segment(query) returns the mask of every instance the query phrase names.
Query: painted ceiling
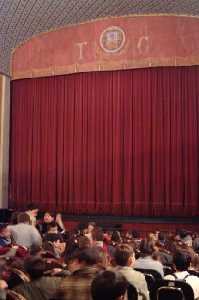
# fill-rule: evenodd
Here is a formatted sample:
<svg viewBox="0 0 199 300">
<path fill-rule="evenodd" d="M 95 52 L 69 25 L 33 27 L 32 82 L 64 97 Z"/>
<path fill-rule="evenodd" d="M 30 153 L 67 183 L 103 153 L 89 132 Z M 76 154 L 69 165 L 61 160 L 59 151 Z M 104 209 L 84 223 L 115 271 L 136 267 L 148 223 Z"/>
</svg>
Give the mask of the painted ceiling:
<svg viewBox="0 0 199 300">
<path fill-rule="evenodd" d="M 199 0 L 175 0 L 171 1 L 165 0 L 0 0 L 0 72 L 7 74 L 9 74 L 11 51 L 21 43 L 26 40 L 37 34 L 59 28 L 69 24 L 73 24 L 110 16 L 118 16 L 134 14 L 167 14 L 188 15 L 199 16 Z"/>
</svg>

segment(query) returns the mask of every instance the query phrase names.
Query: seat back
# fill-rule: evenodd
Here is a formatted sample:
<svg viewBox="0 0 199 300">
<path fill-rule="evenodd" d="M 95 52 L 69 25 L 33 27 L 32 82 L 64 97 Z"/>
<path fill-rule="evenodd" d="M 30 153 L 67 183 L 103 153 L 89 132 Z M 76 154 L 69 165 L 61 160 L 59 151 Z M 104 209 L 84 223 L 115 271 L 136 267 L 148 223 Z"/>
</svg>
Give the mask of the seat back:
<svg viewBox="0 0 199 300">
<path fill-rule="evenodd" d="M 21 283 L 25 282 L 29 282 L 30 280 L 30 278 L 28 274 L 21 270 L 16 268 L 12 268 L 10 272 L 10 275 L 7 281 L 7 282 L 9 289 L 11 289 L 16 286 L 20 284 Z"/>
<path fill-rule="evenodd" d="M 174 287 L 160 287 L 157 291 L 157 300 L 169 300 L 173 299 L 178 300 L 185 300 L 184 295 L 181 289 Z"/>
<path fill-rule="evenodd" d="M 163 268 L 164 272 L 164 276 L 173 274 L 174 272 L 173 268 L 169 266 L 164 266 Z"/>
<path fill-rule="evenodd" d="M 25 298 L 21 295 L 12 290 L 7 290 L 6 300 L 28 300 Z"/>
<path fill-rule="evenodd" d="M 161 280 L 162 278 L 161 274 L 158 272 L 154 270 L 148 269 L 141 269 L 136 268 L 135 270 L 140 272 L 144 274 L 145 276 L 145 277 L 147 284 L 149 292 L 151 293 L 151 291 L 152 291 L 157 280 Z"/>
<path fill-rule="evenodd" d="M 162 278 L 161 274 L 157 271 L 152 269 L 144 269 L 140 268 L 136 268 L 134 269 L 140 272 L 145 274 L 149 274 L 153 276 L 156 280 L 161 280 Z"/>
<path fill-rule="evenodd" d="M 199 272 L 194 270 L 188 270 L 189 274 L 195 276 L 199 277 Z"/>
<path fill-rule="evenodd" d="M 151 299 L 153 300 L 157 300 L 157 299 L 161 300 L 165 300 L 169 299 L 169 300 L 173 299 L 178 300 L 178 299 L 183 300 L 194 300 L 194 293 L 192 287 L 184 281 L 176 280 L 157 280 L 155 284 L 151 293 Z"/>
</svg>

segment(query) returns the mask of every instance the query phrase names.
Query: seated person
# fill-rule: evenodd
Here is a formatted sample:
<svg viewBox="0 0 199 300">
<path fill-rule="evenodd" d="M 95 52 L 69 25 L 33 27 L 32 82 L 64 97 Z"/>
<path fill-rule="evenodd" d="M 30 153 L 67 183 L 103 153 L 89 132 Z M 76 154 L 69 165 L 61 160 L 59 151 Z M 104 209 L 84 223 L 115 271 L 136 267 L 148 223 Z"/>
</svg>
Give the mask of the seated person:
<svg viewBox="0 0 199 300">
<path fill-rule="evenodd" d="M 58 226 L 56 222 L 54 221 L 52 221 L 52 222 L 48 224 L 47 229 L 47 231 L 45 235 L 44 236 L 44 240 L 47 241 L 52 241 L 50 240 L 54 239 L 55 234 L 56 235 L 60 241 L 64 241 L 63 240 L 62 234 L 58 231 Z"/>
<path fill-rule="evenodd" d="M 140 246 L 140 256 L 136 261 L 134 265 L 134 268 L 139 269 L 150 269 L 159 272 L 162 277 L 164 276 L 164 272 L 162 263 L 159 261 L 154 259 L 153 256 L 156 250 L 155 247 L 155 242 L 152 240 L 145 239 L 141 241 Z"/>
<path fill-rule="evenodd" d="M 3 247 L 7 246 L 11 244 L 11 233 L 6 224 L 0 224 L 0 248 Z"/>
<path fill-rule="evenodd" d="M 168 275 L 164 277 L 164 279 L 171 280 L 182 280 L 189 284 L 192 288 L 194 293 L 194 299 L 195 299 L 199 298 L 199 279 L 197 276 L 191 275 L 189 274 L 188 270 L 190 266 L 191 259 L 186 253 L 182 252 L 177 252 L 173 257 L 173 261 L 176 271 L 174 274 Z"/>
<path fill-rule="evenodd" d="M 63 240 L 62 235 L 61 237 L 59 233 L 52 233 L 47 236 L 48 240 L 46 239 L 44 239 L 43 247 L 45 251 L 49 252 L 50 253 L 56 258 L 61 258 L 65 253 L 66 244 Z"/>
<path fill-rule="evenodd" d="M 114 253 L 115 262 L 116 266 L 115 265 L 114 271 L 119 272 L 125 277 L 127 281 L 137 289 L 139 296 L 138 300 L 139 299 L 149 299 L 149 293 L 147 285 L 144 274 L 133 269 L 135 261 L 135 254 L 133 248 L 128 244 L 121 244 L 116 247 L 115 255 Z"/>
<path fill-rule="evenodd" d="M 101 270 L 98 266 L 98 264 L 100 261 L 100 257 L 98 249 L 94 248 L 89 248 L 79 251 L 75 257 L 74 256 L 69 271 L 73 273 L 69 276 L 66 276 L 62 281 L 60 288 L 57 295 L 56 299 L 62 300 L 74 300 L 78 299 L 85 300 L 91 300 L 91 281 L 95 278 L 97 273 Z"/>
</svg>

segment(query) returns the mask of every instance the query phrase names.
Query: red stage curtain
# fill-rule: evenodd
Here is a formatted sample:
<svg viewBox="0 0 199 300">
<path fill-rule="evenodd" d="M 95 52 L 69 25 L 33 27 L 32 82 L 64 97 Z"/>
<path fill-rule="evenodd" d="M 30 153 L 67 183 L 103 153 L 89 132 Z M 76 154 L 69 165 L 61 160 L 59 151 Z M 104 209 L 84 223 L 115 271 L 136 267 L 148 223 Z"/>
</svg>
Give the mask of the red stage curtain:
<svg viewBox="0 0 199 300">
<path fill-rule="evenodd" d="M 37 203 L 41 209 L 57 209 L 72 214 L 103 214 L 118 215 L 159 216 L 170 215 L 174 216 L 197 215 L 199 211 L 199 66 L 191 67 L 155 68 L 107 72 L 93 72 L 45 78 L 17 80 L 12 82 L 11 140 L 10 163 L 10 207 L 23 208 L 27 202 L 33 201 Z"/>
</svg>

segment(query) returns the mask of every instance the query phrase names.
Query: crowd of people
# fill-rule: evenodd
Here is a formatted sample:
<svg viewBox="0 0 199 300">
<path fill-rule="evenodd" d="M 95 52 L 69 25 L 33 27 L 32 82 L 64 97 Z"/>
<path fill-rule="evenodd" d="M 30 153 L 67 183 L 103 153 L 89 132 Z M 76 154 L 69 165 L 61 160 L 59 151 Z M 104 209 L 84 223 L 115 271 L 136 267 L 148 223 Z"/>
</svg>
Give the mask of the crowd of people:
<svg viewBox="0 0 199 300">
<path fill-rule="evenodd" d="M 141 237 L 138 231 L 126 232 L 115 230 L 105 230 L 92 222 L 80 230 L 67 231 L 62 220 L 61 214 L 53 214 L 49 212 L 45 212 L 41 220 L 37 220 L 38 209 L 31 204 L 26 211 L 13 213 L 9 224 L 0 223 L 0 299 L 39 300 L 107 300 L 138 299 L 149 300 L 151 296 L 151 291 L 145 275 L 144 270 L 153 270 L 161 279 L 172 280 L 180 280 L 185 282 L 192 288 L 195 299 L 199 298 L 199 237 L 197 233 L 192 233 L 185 230 L 180 230 L 176 233 L 162 232 L 148 233 L 146 237 Z"/>
</svg>

